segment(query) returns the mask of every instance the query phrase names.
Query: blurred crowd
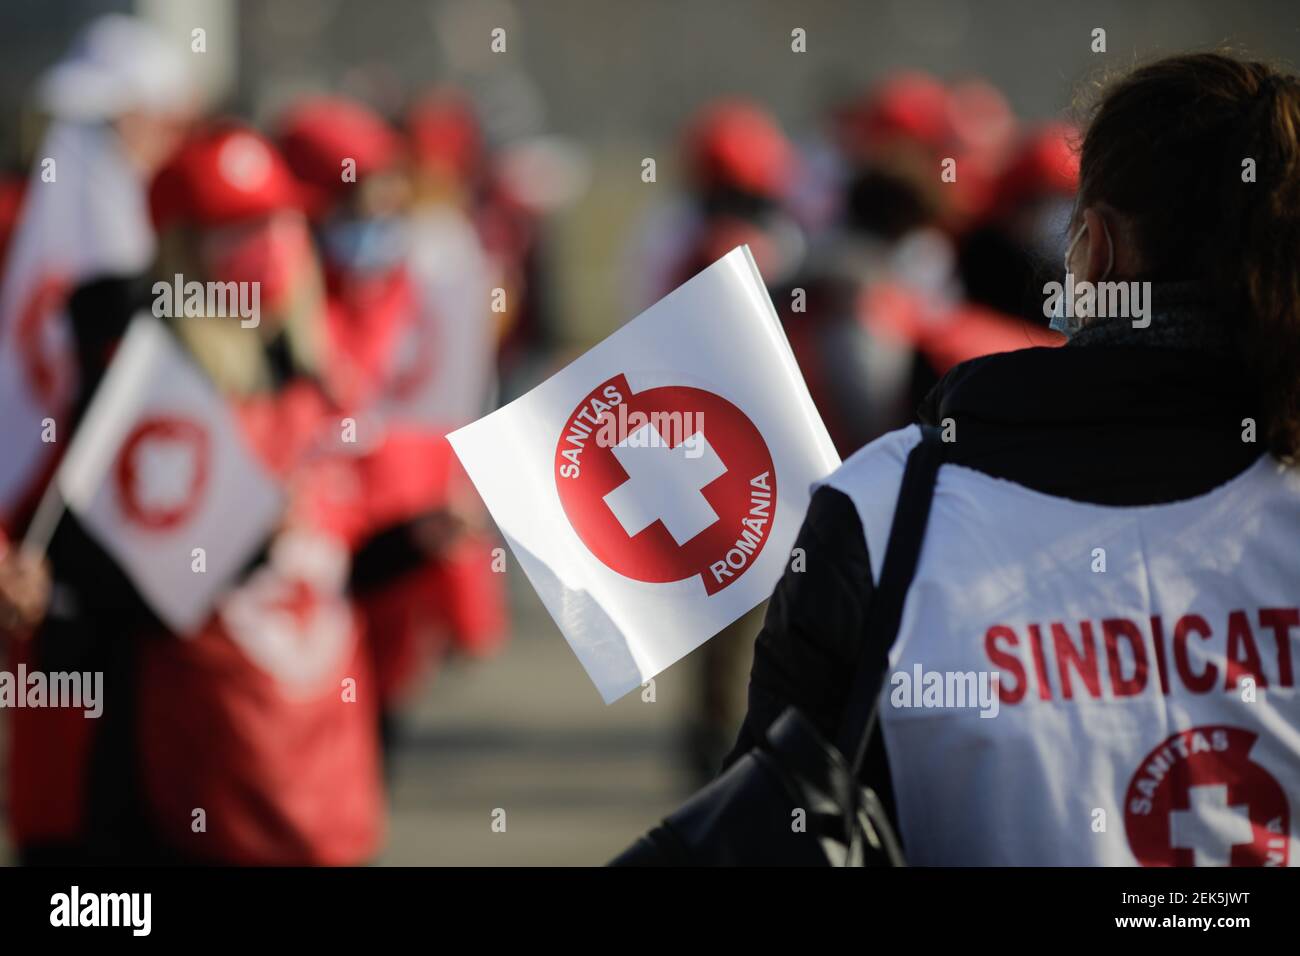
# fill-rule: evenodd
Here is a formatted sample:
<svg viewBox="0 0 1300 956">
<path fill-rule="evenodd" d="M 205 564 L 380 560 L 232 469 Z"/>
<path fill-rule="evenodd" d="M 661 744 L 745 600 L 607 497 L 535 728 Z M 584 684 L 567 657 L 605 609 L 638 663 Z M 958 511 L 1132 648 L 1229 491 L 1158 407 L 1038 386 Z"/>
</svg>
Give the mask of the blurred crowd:
<svg viewBox="0 0 1300 956">
<path fill-rule="evenodd" d="M 181 57 L 142 22 L 114 15 L 93 22 L 37 86 L 46 132 L 29 170 L 0 187 L 0 411 L 7 461 L 0 469 L 0 621 L 10 668 L 104 672 L 107 704 L 99 721 L 51 708 L 9 712 L 8 828 L 21 859 L 273 864 L 364 863 L 383 845 L 385 760 L 400 737 L 402 707 L 452 654 L 479 658 L 499 649 L 508 631 L 498 540 L 443 436 L 490 409 L 520 370 L 552 353 L 555 318 L 547 313 L 547 163 L 488 140 L 471 96 L 451 88 L 421 91 L 398 116 L 332 93 L 298 98 L 261 130 L 234 117 L 199 115 Z M 919 397 L 953 364 L 982 354 L 1050 343 L 1041 288 L 1059 275 L 1078 170 L 1068 126 L 1022 124 L 997 89 L 976 78 L 950 82 L 911 72 L 894 74 L 835 105 L 794 139 L 760 105 L 736 99 L 711 103 L 685 124 L 680 143 L 681 194 L 651 208 L 626 245 L 630 316 L 741 243 L 751 246 L 817 407 L 842 455 L 911 420 Z M 45 547 L 25 548 L 56 467 L 131 321 L 153 307 L 155 281 L 259 283 L 260 319 L 165 317 L 170 329 L 231 405 L 251 449 L 288 492 L 286 518 L 197 635 L 171 636 L 73 514 L 61 513 Z M 705 646 L 689 755 L 702 778 L 715 771 L 743 714 L 752 614 Z M 22 444 L 45 416 L 58 421 L 59 441 Z M 340 683 L 350 678 L 357 695 L 340 705 Z M 355 424 L 356 441 L 338 441 L 342 421 Z M 57 156 L 57 179 L 42 163 Z"/>
<path fill-rule="evenodd" d="M 908 425 L 925 394 L 953 365 L 981 355 L 1061 342 L 1044 315 L 1043 285 L 1060 277 L 1079 168 L 1072 127 L 1062 123 L 1034 125 L 1019 122 L 1000 91 L 978 78 L 947 83 L 922 72 L 900 72 L 833 106 L 809 139 L 793 140 L 758 104 L 733 100 L 709 104 L 685 127 L 680 150 L 691 190 L 672 205 L 655 211 L 638 236 L 629 271 L 647 283 L 644 306 L 740 244 L 747 242 L 763 275 L 810 393 L 842 458 L 884 433 Z M 700 649 L 698 716 L 688 731 L 687 751 L 699 780 L 711 778 L 732 742 L 745 704 L 747 669 L 762 610 L 744 617 Z"/>
</svg>

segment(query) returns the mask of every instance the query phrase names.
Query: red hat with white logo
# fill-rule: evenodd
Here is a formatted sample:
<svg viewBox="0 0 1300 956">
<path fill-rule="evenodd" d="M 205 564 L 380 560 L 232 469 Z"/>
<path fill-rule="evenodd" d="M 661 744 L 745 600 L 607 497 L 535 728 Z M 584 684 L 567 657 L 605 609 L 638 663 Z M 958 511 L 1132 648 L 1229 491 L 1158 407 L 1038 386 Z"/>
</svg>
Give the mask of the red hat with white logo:
<svg viewBox="0 0 1300 956">
<path fill-rule="evenodd" d="M 310 215 L 321 215 L 336 200 L 348 181 L 343 178 L 345 160 L 355 163 L 356 179 L 392 168 L 400 158 L 402 145 L 399 136 L 381 116 L 361 103 L 343 97 L 321 96 L 300 101 L 282 117 L 278 126 L 277 139 L 289 166 L 299 183 Z"/>
<path fill-rule="evenodd" d="M 301 198 L 293 175 L 275 148 L 256 132 L 238 124 L 222 123 L 207 127 L 190 138 L 157 174 L 150 188 L 150 208 L 155 227 L 161 231 L 172 225 L 185 224 L 208 227 L 242 222 L 263 217 L 278 210 L 301 208 Z"/>
</svg>

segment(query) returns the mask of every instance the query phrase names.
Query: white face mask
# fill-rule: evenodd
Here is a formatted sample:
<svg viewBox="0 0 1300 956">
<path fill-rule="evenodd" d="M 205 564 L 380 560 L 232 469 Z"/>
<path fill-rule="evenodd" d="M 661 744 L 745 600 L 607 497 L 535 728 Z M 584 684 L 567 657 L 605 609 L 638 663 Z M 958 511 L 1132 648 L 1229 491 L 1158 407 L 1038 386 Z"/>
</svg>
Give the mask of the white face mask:
<svg viewBox="0 0 1300 956">
<path fill-rule="evenodd" d="M 1071 311 L 1067 315 L 1066 302 L 1066 289 L 1072 289 L 1072 284 L 1069 280 L 1070 274 L 1070 259 L 1074 249 L 1087 227 L 1082 224 L 1067 247 L 1064 258 L 1065 279 L 1062 283 L 1062 293 L 1057 299 L 1049 326 L 1053 330 L 1061 333 L 1068 338 L 1078 332 L 1082 326 L 1082 317 Z M 1105 219 L 1102 220 L 1103 232 L 1108 242 L 1108 263 L 1105 271 L 1098 281 L 1104 281 L 1111 273 L 1114 263 L 1114 248 Z"/>
</svg>

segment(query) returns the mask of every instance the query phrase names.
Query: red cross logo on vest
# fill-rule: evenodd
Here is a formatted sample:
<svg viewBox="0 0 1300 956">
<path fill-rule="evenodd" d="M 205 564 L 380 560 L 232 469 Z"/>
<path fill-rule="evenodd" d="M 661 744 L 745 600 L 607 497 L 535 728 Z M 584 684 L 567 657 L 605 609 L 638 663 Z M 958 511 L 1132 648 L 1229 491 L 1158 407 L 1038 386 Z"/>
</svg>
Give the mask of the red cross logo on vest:
<svg viewBox="0 0 1300 956">
<path fill-rule="evenodd" d="M 201 425 L 187 419 L 170 416 L 150 416 L 139 422 L 124 441 L 116 461 L 114 476 L 122 513 L 131 524 L 148 531 L 168 531 L 188 520 L 202 501 L 209 477 L 211 449 L 209 435 Z"/>
<path fill-rule="evenodd" d="M 1139 863 L 1146 866 L 1287 866 L 1290 837 L 1289 809 L 1286 794 L 1273 776 L 1249 756 L 1259 736 L 1244 729 L 1226 726 L 1201 726 L 1170 736 L 1144 759 L 1130 782 L 1125 799 L 1125 825 L 1130 846 Z"/>
<path fill-rule="evenodd" d="M 615 376 L 593 390 L 567 419 L 555 454 L 555 475 L 561 506 L 580 539 L 603 564 L 628 578 L 649 583 L 671 583 L 701 576 L 707 594 L 714 594 L 736 581 L 754 562 L 767 541 L 777 503 L 776 473 L 768 447 L 753 422 L 731 402 L 700 388 L 676 385 L 652 387 L 633 394 L 624 375 Z"/>
</svg>

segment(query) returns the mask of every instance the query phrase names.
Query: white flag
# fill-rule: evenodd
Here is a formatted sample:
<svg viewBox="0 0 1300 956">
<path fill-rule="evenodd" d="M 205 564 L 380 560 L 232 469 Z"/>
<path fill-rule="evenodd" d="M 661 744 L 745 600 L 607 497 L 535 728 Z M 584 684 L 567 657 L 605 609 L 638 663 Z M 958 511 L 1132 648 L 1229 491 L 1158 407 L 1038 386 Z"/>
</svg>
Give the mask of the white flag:
<svg viewBox="0 0 1300 956">
<path fill-rule="evenodd" d="M 786 566 L 814 482 L 828 475 L 840 462 L 808 393 L 748 247 L 735 249 L 547 381 L 508 405 L 447 436 L 520 563 L 607 704 L 642 684 L 768 597 Z"/>
<path fill-rule="evenodd" d="M 48 442 L 44 419 L 54 419 L 59 431 L 77 385 L 73 342 L 65 311 L 69 294 L 79 283 L 98 276 L 131 276 L 144 272 L 155 257 L 155 240 L 149 218 L 145 181 L 124 148 L 112 120 L 134 111 L 178 117 L 192 109 L 189 65 L 177 46 L 145 21 L 120 14 L 106 14 L 86 23 L 62 58 L 39 78 L 37 100 L 52 121 L 38 150 L 0 282 L 0 449 L 0 523 L 10 524 L 52 462 L 55 444 Z"/>
<path fill-rule="evenodd" d="M 387 419 L 407 424 L 436 426 L 440 432 L 468 423 L 483 413 L 495 373 L 495 317 L 489 309 L 492 286 L 491 269 L 474 226 L 458 213 L 441 211 L 418 216 L 411 224 L 412 253 L 409 265 L 419 299 L 419 311 L 397 348 L 398 361 L 392 372 L 382 410 Z"/>
<path fill-rule="evenodd" d="M 266 540 L 282 512 L 282 492 L 248 448 L 227 403 L 185 354 L 164 326 L 148 316 L 134 320 L 96 394 L 55 477 L 64 501 L 101 545 L 117 561 L 161 619 L 178 635 L 192 635 L 205 622 L 228 583 Z"/>
<path fill-rule="evenodd" d="M 55 444 L 44 442 L 44 418 L 54 419 L 60 428 L 76 387 L 75 353 L 66 315 L 67 297 L 79 282 L 100 275 L 135 275 L 147 269 L 155 250 L 143 187 L 109 126 L 102 123 L 58 121 L 51 126 L 38 153 L 0 285 L 0 448 L 0 521 L 8 521 L 50 463 Z"/>
</svg>

